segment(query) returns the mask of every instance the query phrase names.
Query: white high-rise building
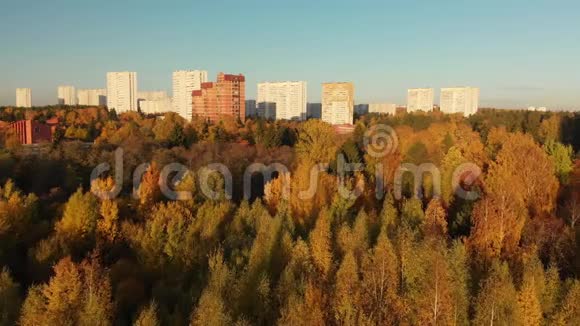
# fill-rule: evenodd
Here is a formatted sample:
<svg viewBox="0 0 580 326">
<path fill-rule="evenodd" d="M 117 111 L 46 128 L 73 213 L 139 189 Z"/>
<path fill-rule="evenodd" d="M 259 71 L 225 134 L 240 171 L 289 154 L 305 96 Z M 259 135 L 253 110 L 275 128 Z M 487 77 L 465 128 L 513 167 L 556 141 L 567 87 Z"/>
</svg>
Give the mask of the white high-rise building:
<svg viewBox="0 0 580 326">
<path fill-rule="evenodd" d="M 28 108 L 32 107 L 31 100 L 31 89 L 29 88 L 17 88 L 16 91 L 16 107 L 19 107 Z"/>
<path fill-rule="evenodd" d="M 77 101 L 78 105 L 89 106 L 107 106 L 107 93 L 106 89 L 77 89 Z"/>
<path fill-rule="evenodd" d="M 369 113 L 388 114 L 395 115 L 397 106 L 396 104 L 388 103 L 373 103 L 369 104 Z"/>
<path fill-rule="evenodd" d="M 172 111 L 172 105 L 171 98 L 168 96 L 166 91 L 146 91 L 142 92 L 138 92 L 138 105 L 141 112 L 145 114 L 152 114 L 163 113 Z"/>
<path fill-rule="evenodd" d="M 419 88 L 415 89 L 408 89 L 407 106 L 407 112 L 411 112 L 420 111 L 429 112 L 433 110 L 434 100 L 434 88 Z"/>
<path fill-rule="evenodd" d="M 173 110 L 188 121 L 192 119 L 192 91 L 201 89 L 201 84 L 208 81 L 208 75 L 207 71 L 201 70 L 181 70 L 173 72 Z"/>
<path fill-rule="evenodd" d="M 73 86 L 58 86 L 57 92 L 58 98 L 58 104 L 61 105 L 76 105 L 77 101 L 75 87 Z"/>
<path fill-rule="evenodd" d="M 449 114 L 462 113 L 465 117 L 476 113 L 479 105 L 479 95 L 480 93 L 479 88 L 469 87 L 455 87 L 453 88 L 442 88 L 441 93 L 440 104 L 441 112 Z"/>
<path fill-rule="evenodd" d="M 352 125 L 354 117 L 354 85 L 349 82 L 340 82 L 336 83 L 322 83 L 322 97 L 321 116 L 322 120 L 330 124 L 337 125 L 345 124 Z"/>
<path fill-rule="evenodd" d="M 172 110 L 172 102 L 170 97 L 166 97 L 161 99 L 151 100 L 141 100 L 139 103 L 140 111 L 144 114 L 159 114 L 173 111 Z"/>
<path fill-rule="evenodd" d="M 159 100 L 163 99 L 168 98 L 167 92 L 165 91 L 142 91 L 137 93 L 137 95 L 138 101 L 143 100 Z"/>
<path fill-rule="evenodd" d="M 307 84 L 305 81 L 288 81 L 286 82 L 266 82 L 258 84 L 258 89 L 257 102 L 259 114 L 268 119 L 283 120 L 302 120 L 306 119 L 307 107 L 307 92 L 306 88 Z"/>
<path fill-rule="evenodd" d="M 119 113 L 130 111 L 138 111 L 137 94 L 137 76 L 136 72 L 107 72 L 107 106 L 109 110 L 114 109 Z"/>
</svg>

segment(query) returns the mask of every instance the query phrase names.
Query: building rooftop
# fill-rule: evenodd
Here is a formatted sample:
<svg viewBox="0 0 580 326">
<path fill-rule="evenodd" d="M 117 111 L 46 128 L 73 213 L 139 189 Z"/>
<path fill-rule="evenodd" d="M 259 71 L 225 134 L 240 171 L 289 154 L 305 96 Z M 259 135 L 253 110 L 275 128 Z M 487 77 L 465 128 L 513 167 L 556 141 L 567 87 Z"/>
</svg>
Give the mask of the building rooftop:
<svg viewBox="0 0 580 326">
<path fill-rule="evenodd" d="M 212 82 L 205 82 L 201 83 L 201 89 L 208 89 L 213 87 L 214 85 L 214 83 Z"/>
<path fill-rule="evenodd" d="M 245 76 L 241 74 L 237 75 L 229 74 L 223 74 L 224 80 L 229 81 L 241 81 L 239 82 L 245 81 Z"/>
</svg>

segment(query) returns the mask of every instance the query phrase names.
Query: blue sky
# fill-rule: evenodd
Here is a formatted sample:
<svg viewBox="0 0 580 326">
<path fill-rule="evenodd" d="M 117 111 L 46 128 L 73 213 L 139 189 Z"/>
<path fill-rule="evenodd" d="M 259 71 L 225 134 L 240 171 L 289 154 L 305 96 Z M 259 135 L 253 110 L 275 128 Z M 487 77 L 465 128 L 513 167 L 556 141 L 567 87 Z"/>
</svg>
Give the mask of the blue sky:
<svg viewBox="0 0 580 326">
<path fill-rule="evenodd" d="M 139 90 L 171 89 L 171 72 L 180 69 L 207 69 L 212 80 L 219 71 L 245 74 L 247 78 L 247 98 L 255 98 L 256 82 L 272 80 L 308 80 L 309 101 L 320 100 L 320 83 L 328 81 L 351 81 L 355 83 L 357 103 L 383 102 L 405 103 L 406 88 L 427 86 L 437 88 L 462 85 L 481 87 L 481 106 L 512 107 L 530 105 L 580 109 L 580 1 L 493 0 L 479 1 L 410 0 L 390 1 L 292 0 L 288 1 L 228 0 L 184 1 L 136 1 L 0 0 L 0 105 L 15 104 L 15 87 L 32 87 L 33 105 L 56 103 L 56 86 L 69 83 L 79 88 L 104 88 L 106 71 L 137 71 Z"/>
</svg>

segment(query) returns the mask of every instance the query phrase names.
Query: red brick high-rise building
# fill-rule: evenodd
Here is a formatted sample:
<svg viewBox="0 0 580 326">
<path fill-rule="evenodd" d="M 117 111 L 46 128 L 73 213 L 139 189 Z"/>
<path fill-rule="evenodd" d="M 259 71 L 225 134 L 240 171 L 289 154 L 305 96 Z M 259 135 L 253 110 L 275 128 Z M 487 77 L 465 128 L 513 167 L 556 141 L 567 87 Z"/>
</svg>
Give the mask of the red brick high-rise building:
<svg viewBox="0 0 580 326">
<path fill-rule="evenodd" d="M 212 122 L 216 122 L 225 118 L 231 118 L 245 120 L 245 77 L 242 75 L 235 75 L 219 73 L 216 82 L 201 83 L 201 90 L 196 90 L 192 92 L 192 111 L 193 117 L 198 117 Z"/>
</svg>

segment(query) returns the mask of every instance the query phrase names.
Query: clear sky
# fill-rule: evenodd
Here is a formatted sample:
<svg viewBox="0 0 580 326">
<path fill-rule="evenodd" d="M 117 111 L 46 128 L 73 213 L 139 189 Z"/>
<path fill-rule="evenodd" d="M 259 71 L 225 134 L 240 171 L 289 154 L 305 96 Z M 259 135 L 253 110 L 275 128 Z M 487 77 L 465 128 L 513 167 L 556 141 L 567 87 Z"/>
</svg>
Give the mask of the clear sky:
<svg viewBox="0 0 580 326">
<path fill-rule="evenodd" d="M 512 107 L 530 105 L 580 109 L 580 2 L 576 0 L 496 0 L 464 1 L 402 0 L 397 1 L 285 0 L 126 1 L 0 0 L 0 105 L 14 105 L 16 87 L 32 87 L 33 105 L 56 104 L 56 86 L 68 83 L 79 88 L 104 88 L 106 71 L 137 71 L 139 90 L 171 90 L 171 71 L 181 69 L 207 69 L 212 80 L 219 71 L 245 74 L 247 78 L 247 98 L 255 98 L 257 81 L 302 80 L 308 81 L 309 101 L 319 101 L 322 81 L 353 81 L 356 89 L 356 102 L 363 103 L 384 101 L 405 104 L 407 87 L 440 87 L 465 85 L 481 87 L 481 106 Z"/>
</svg>

